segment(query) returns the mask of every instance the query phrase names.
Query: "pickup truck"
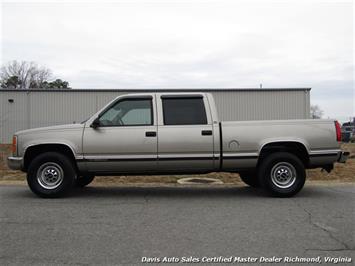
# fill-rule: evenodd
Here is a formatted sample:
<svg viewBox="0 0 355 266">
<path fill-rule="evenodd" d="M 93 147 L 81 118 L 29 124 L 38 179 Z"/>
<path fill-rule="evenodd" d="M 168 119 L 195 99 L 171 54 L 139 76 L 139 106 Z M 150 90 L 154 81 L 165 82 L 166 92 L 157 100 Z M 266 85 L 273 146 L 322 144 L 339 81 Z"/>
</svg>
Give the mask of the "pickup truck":
<svg viewBox="0 0 355 266">
<path fill-rule="evenodd" d="M 219 121 L 214 99 L 210 93 L 156 93 L 134 94 L 119 96 L 91 117 L 82 123 L 32 129 L 16 132 L 12 142 L 13 156 L 8 158 L 8 164 L 11 169 L 21 170 L 27 173 L 27 181 L 30 188 L 37 195 L 43 197 L 55 197 L 64 195 L 75 186 L 82 187 L 89 184 L 96 175 L 198 174 L 221 171 L 238 173 L 244 182 L 253 187 L 260 187 L 272 195 L 282 197 L 292 196 L 299 192 L 304 185 L 306 177 L 305 168 L 322 168 L 331 171 L 335 162 L 345 162 L 349 154 L 340 150 L 341 133 L 339 123 L 333 120 L 288 120 L 227 122 Z"/>
</svg>

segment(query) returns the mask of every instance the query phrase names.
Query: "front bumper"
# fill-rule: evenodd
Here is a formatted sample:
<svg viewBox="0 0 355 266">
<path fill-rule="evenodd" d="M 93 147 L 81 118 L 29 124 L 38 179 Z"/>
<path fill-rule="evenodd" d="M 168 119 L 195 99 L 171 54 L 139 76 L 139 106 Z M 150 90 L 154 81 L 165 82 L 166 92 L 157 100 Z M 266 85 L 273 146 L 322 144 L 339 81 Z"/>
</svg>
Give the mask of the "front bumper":
<svg viewBox="0 0 355 266">
<path fill-rule="evenodd" d="M 348 158 L 348 156 L 351 154 L 348 152 L 340 152 L 338 156 L 337 162 L 341 163 L 345 163 Z"/>
<path fill-rule="evenodd" d="M 23 158 L 21 157 L 8 157 L 7 160 L 8 167 L 13 170 L 21 170 L 23 165 Z"/>
</svg>

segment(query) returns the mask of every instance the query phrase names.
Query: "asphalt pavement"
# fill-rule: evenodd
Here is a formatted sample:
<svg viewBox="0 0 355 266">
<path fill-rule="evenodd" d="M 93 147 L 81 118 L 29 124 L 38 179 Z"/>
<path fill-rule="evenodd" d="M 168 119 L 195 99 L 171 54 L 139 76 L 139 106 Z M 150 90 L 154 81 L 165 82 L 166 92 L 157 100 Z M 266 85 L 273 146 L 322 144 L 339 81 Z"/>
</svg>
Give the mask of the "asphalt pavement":
<svg viewBox="0 0 355 266">
<path fill-rule="evenodd" d="M 74 192 L 70 197 L 59 199 L 41 199 L 33 195 L 26 186 L 0 186 L 0 265 L 139 265 L 145 260 L 155 261 L 154 265 L 165 257 L 182 262 L 183 257 L 191 261 L 195 258 L 200 261 L 195 264 L 201 264 L 202 258 L 229 257 L 315 257 L 320 256 L 323 262 L 325 257 L 346 257 L 354 259 L 354 219 L 355 185 L 349 184 L 332 185 L 307 185 L 297 197 L 283 199 L 266 197 L 260 191 L 246 187 L 89 187 Z M 216 260 L 208 265 L 223 265 Z"/>
</svg>

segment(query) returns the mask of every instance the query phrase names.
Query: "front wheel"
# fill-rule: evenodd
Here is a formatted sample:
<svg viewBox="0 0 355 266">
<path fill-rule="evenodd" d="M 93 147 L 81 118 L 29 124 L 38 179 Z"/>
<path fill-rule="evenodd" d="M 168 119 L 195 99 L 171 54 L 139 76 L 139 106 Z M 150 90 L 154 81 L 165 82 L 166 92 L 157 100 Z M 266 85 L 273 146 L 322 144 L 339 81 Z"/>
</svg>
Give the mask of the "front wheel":
<svg viewBox="0 0 355 266">
<path fill-rule="evenodd" d="M 35 194 L 41 197 L 50 198 L 62 196 L 70 191 L 73 186 L 76 176 L 76 171 L 72 161 L 66 156 L 62 154 L 55 152 L 47 152 L 37 156 L 30 164 L 28 169 L 27 176 L 27 181 L 30 188 Z"/>
<path fill-rule="evenodd" d="M 296 156 L 290 153 L 284 152 L 277 152 L 270 155 L 264 159 L 261 163 L 258 171 L 258 175 L 259 181 L 262 187 L 268 192 L 274 196 L 281 197 L 290 197 L 298 193 L 303 187 L 305 182 L 306 176 L 305 168 L 303 164 L 300 159 Z"/>
</svg>

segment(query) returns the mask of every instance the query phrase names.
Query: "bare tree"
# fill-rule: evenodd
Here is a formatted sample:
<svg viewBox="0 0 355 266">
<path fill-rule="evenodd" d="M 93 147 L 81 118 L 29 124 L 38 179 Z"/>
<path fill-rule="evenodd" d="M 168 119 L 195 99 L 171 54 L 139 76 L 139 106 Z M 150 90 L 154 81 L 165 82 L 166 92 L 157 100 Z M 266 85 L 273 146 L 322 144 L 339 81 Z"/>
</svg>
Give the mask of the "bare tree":
<svg viewBox="0 0 355 266">
<path fill-rule="evenodd" d="M 36 63 L 32 62 L 23 61 L 19 62 L 14 60 L 1 67 L 0 71 L 0 75 L 2 82 L 2 87 L 12 87 L 20 89 L 41 88 L 45 81 L 47 81 L 51 76 L 51 71 L 47 68 L 43 67 L 39 67 Z"/>
<path fill-rule="evenodd" d="M 322 118 L 322 117 L 324 113 L 323 109 L 322 111 L 321 108 L 317 105 L 311 105 L 310 110 L 312 120 L 313 119 L 318 119 Z"/>
<path fill-rule="evenodd" d="M 30 88 L 40 88 L 44 87 L 44 85 L 52 75 L 51 70 L 47 68 L 43 67 L 36 69 L 33 78 L 32 82 L 31 80 Z"/>
</svg>

